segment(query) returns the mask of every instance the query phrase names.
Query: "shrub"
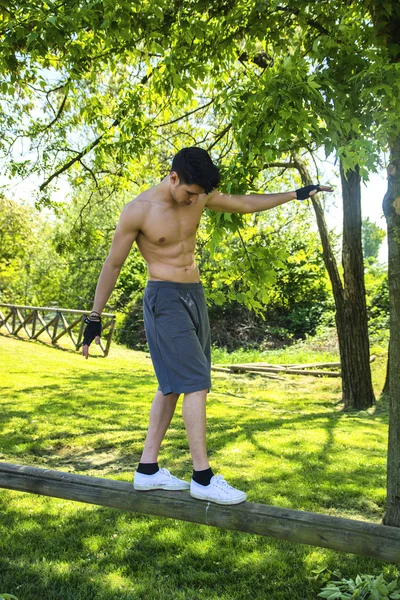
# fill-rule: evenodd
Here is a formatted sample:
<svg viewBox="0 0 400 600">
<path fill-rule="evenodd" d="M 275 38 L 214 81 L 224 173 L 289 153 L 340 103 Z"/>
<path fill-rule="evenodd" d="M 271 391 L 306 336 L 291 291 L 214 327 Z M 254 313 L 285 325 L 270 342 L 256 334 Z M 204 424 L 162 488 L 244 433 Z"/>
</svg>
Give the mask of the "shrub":
<svg viewBox="0 0 400 600">
<path fill-rule="evenodd" d="M 396 579 L 389 583 L 384 580 L 383 573 L 378 576 L 368 575 L 357 575 L 355 580 L 343 578 L 339 580 L 329 581 L 318 595 L 319 598 L 324 598 L 330 600 L 345 600 L 349 599 L 368 600 L 400 600 L 400 581 Z M 340 575 L 336 571 L 333 575 Z"/>
</svg>

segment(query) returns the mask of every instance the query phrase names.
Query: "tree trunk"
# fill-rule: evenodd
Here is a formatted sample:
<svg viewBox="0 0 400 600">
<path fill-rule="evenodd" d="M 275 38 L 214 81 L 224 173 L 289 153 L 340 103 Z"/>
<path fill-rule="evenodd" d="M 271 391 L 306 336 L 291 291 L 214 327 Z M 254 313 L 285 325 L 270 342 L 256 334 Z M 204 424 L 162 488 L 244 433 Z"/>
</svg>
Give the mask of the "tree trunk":
<svg viewBox="0 0 400 600">
<path fill-rule="evenodd" d="M 388 189 L 383 201 L 383 208 L 387 223 L 387 234 L 389 254 L 388 259 L 388 274 L 390 313 L 390 339 L 388 361 L 388 372 L 384 390 L 389 396 L 389 433 L 387 475 L 387 496 L 386 513 L 383 520 L 384 525 L 400 527 L 400 135 L 392 133 L 392 137 L 387 140 L 390 150 L 390 163 L 388 169 Z M 371 15 L 377 37 L 378 44 L 388 52 L 390 64 L 400 63 L 400 48 L 398 42 L 398 34 L 400 26 L 400 4 L 392 2 L 388 11 L 387 5 L 377 0 L 369 0 L 367 6 Z"/>
<path fill-rule="evenodd" d="M 361 215 L 361 180 L 358 169 L 348 171 L 345 177 L 342 162 L 340 162 L 340 170 L 342 186 L 343 206 L 343 245 L 342 258 L 344 273 L 344 321 L 345 331 L 343 352 L 346 369 L 342 369 L 343 396 L 345 408 L 351 407 L 360 410 L 364 410 L 374 405 L 375 401 L 371 377 L 367 314 L 361 231 L 362 220 Z"/>
<path fill-rule="evenodd" d="M 389 368 L 390 362 L 390 341 L 389 339 L 388 354 L 387 364 L 386 371 L 386 376 L 384 386 L 382 391 L 382 395 L 386 397 L 389 393 L 390 385 L 390 372 Z"/>
<path fill-rule="evenodd" d="M 342 284 L 335 257 L 330 243 L 328 231 L 323 211 L 320 203 L 315 197 L 312 200 L 322 244 L 324 262 L 330 278 L 336 308 L 335 317 L 341 363 L 342 379 L 342 396 L 345 408 L 366 409 L 374 403 L 369 357 L 368 330 L 364 331 L 364 335 L 360 336 L 359 332 L 355 331 L 351 317 L 355 309 L 350 305 L 348 298 L 354 296 Z M 358 271 L 352 275 L 349 270 L 359 266 L 361 260 L 361 285 L 364 293 L 356 295 L 358 302 L 363 305 L 361 311 L 365 316 L 366 323 L 366 311 L 361 236 L 360 188 L 357 194 L 359 210 L 350 211 L 350 215 L 346 214 L 344 228 L 355 227 L 359 234 L 358 239 L 360 243 L 350 247 L 347 241 L 352 234 L 346 233 L 346 244 L 347 253 L 352 255 L 348 262 L 345 284 L 349 285 L 360 276 Z M 304 185 L 308 185 L 312 183 L 310 175 L 306 166 L 299 156 L 295 154 L 293 161 L 300 174 Z M 367 381 L 367 385 L 352 385 L 353 380 L 357 382 Z M 357 360 L 358 355 L 363 355 L 363 361 Z M 359 255 L 353 257 L 359 251 Z M 362 349 L 359 344 L 363 344 Z M 367 361 L 365 365 L 365 356 Z"/>
<path fill-rule="evenodd" d="M 400 135 L 390 142 L 390 163 L 388 169 L 388 189 L 383 201 L 383 208 L 387 223 L 388 255 L 388 270 L 390 317 L 389 385 L 389 434 L 387 472 L 387 496 L 386 513 L 383 521 L 385 525 L 400 527 Z"/>
</svg>

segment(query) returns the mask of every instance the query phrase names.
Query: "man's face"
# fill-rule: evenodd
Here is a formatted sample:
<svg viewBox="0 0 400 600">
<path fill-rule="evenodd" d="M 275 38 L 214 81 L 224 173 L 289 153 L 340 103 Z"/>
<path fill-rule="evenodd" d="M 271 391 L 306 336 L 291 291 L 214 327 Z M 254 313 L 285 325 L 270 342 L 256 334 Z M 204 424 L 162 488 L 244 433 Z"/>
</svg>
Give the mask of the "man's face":
<svg viewBox="0 0 400 600">
<path fill-rule="evenodd" d="M 176 203 L 183 206 L 185 205 L 189 206 L 192 204 L 196 204 L 198 199 L 199 195 L 205 193 L 204 189 L 196 184 L 190 184 L 180 183 L 179 178 L 176 172 L 170 172 L 170 186 L 171 194 Z"/>
</svg>

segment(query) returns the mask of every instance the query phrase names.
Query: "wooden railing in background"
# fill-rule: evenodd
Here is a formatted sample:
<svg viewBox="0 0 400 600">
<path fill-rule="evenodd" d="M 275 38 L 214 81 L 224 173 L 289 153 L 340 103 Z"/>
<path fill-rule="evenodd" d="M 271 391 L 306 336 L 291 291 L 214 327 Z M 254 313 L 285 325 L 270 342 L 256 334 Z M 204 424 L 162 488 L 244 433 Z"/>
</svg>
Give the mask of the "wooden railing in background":
<svg viewBox="0 0 400 600">
<path fill-rule="evenodd" d="M 85 326 L 84 317 L 90 314 L 90 311 L 75 310 L 52 307 L 39 307 L 15 305 L 0 303 L 0 330 L 4 327 L 10 335 L 17 335 L 23 329 L 31 340 L 36 340 L 41 334 L 47 334 L 50 339 L 52 344 L 56 344 L 61 337 L 68 334 L 77 350 L 80 349 L 83 337 L 83 333 Z M 113 331 L 115 326 L 115 315 L 108 313 L 102 313 L 102 337 L 100 341 L 100 347 L 103 352 L 104 356 L 108 355 L 111 343 Z M 78 337 L 76 338 L 72 330 L 79 325 Z M 65 315 L 70 315 L 74 320 L 69 324 Z M 49 313 L 53 316 L 48 320 Z"/>
</svg>

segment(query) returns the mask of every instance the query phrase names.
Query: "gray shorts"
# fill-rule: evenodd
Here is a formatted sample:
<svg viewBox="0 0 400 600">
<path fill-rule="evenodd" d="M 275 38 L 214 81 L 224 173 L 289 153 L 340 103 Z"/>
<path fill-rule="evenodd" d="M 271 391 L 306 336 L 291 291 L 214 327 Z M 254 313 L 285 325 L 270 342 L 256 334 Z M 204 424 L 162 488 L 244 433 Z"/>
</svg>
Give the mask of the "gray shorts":
<svg viewBox="0 0 400 600">
<path fill-rule="evenodd" d="M 158 389 L 165 395 L 172 393 L 183 393 L 211 389 L 211 338 L 208 314 L 202 283 L 184 283 L 165 281 L 149 281 L 145 289 L 143 303 L 145 331 L 151 357 L 159 385 Z"/>
</svg>

